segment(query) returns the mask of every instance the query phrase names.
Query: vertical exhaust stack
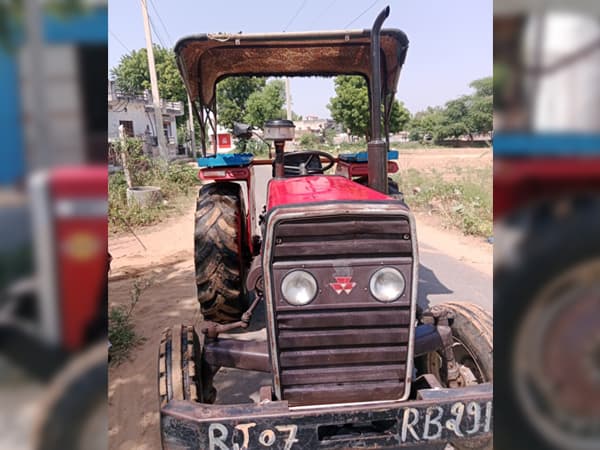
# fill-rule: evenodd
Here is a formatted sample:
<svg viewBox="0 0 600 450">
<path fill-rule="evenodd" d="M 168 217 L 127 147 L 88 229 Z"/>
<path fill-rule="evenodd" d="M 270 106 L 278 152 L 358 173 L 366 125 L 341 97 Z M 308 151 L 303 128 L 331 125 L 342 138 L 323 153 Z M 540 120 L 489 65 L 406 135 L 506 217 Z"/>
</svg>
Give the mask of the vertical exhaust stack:
<svg viewBox="0 0 600 450">
<path fill-rule="evenodd" d="M 389 15 L 390 9 L 389 5 L 378 15 L 371 29 L 371 75 L 370 79 L 371 107 L 371 139 L 368 143 L 368 183 L 370 188 L 381 192 L 387 194 L 388 189 L 387 158 L 387 150 L 385 141 L 381 137 L 381 100 L 382 94 L 380 42 L 380 31 L 384 21 Z"/>
</svg>

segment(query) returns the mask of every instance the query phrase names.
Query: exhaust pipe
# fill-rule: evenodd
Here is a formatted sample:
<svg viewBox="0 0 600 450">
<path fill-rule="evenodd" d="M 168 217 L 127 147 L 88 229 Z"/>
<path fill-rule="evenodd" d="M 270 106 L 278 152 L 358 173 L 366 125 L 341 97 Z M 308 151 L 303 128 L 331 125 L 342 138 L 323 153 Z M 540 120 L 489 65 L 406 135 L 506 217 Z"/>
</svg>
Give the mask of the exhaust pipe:
<svg viewBox="0 0 600 450">
<path fill-rule="evenodd" d="M 371 104 L 371 139 L 367 145 L 368 157 L 368 187 L 386 194 L 388 193 L 387 154 L 386 142 L 381 139 L 381 104 L 382 84 L 381 77 L 380 32 L 384 21 L 389 15 L 390 7 L 388 6 L 379 13 L 371 29 L 371 73 L 370 82 Z"/>
</svg>

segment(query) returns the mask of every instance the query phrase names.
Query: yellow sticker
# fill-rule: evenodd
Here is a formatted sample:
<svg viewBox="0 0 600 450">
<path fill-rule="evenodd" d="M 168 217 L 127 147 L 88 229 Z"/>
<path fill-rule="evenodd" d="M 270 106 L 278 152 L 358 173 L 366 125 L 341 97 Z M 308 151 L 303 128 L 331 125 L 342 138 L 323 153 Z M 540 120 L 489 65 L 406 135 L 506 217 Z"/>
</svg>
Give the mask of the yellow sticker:
<svg viewBox="0 0 600 450">
<path fill-rule="evenodd" d="M 61 246 L 63 251 L 70 257 L 78 261 L 85 261 L 91 259 L 97 255 L 101 248 L 101 240 L 93 234 L 88 232 L 78 232 L 70 235 L 64 240 Z"/>
</svg>

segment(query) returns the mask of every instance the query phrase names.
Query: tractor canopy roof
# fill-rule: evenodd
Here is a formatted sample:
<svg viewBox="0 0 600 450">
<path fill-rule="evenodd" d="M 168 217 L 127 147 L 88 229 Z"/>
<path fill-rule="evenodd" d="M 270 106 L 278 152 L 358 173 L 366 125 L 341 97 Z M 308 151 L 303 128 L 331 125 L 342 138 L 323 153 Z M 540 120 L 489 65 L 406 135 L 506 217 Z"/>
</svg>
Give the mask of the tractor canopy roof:
<svg viewBox="0 0 600 450">
<path fill-rule="evenodd" d="M 201 34 L 180 39 L 175 46 L 175 52 L 179 68 L 191 98 L 200 101 L 201 106 L 210 106 L 215 100 L 215 89 L 217 81 L 229 76 L 315 76 L 364 75 L 368 82 L 371 74 L 370 53 L 370 30 L 346 30 L 340 31 L 256 34 Z M 381 66 L 383 97 L 395 93 L 400 71 L 405 59 L 408 43 L 408 39 L 402 31 L 395 29 L 382 29 L 381 34 Z"/>
</svg>

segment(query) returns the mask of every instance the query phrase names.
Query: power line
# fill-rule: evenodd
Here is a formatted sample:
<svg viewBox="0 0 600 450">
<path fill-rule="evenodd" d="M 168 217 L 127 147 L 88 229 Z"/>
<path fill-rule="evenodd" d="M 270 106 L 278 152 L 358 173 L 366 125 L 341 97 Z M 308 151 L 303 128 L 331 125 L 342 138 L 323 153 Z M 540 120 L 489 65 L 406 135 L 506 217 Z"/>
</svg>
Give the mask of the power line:
<svg viewBox="0 0 600 450">
<path fill-rule="evenodd" d="M 149 14 L 149 19 L 152 31 L 154 32 L 154 34 L 161 44 L 163 48 L 168 48 L 164 43 L 156 28 L 152 19 Z"/>
<path fill-rule="evenodd" d="M 169 33 L 167 28 L 160 15 L 153 1 L 154 0 L 150 0 L 151 5 L 161 24 L 172 46 L 173 40 Z"/>
<path fill-rule="evenodd" d="M 322 16 L 335 4 L 337 0 L 332 0 L 326 7 L 319 12 L 320 15 Z M 311 23 L 310 28 L 311 28 L 315 25 L 316 21 L 316 20 Z"/>
<path fill-rule="evenodd" d="M 131 53 L 131 50 L 120 40 L 116 34 L 109 29 L 109 32 L 125 50 L 129 53 Z"/>
<path fill-rule="evenodd" d="M 307 0 L 303 0 L 302 4 L 300 6 L 296 12 L 292 17 L 284 28 L 283 31 L 286 31 L 288 28 L 293 22 L 295 20 L 306 4 Z"/>
<path fill-rule="evenodd" d="M 361 17 L 372 8 L 375 4 L 379 2 L 379 0 L 376 0 L 361 13 L 354 19 L 343 27 L 346 29 Z"/>
</svg>

